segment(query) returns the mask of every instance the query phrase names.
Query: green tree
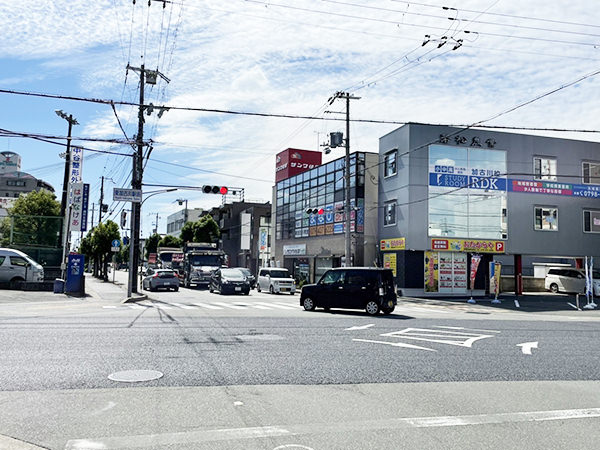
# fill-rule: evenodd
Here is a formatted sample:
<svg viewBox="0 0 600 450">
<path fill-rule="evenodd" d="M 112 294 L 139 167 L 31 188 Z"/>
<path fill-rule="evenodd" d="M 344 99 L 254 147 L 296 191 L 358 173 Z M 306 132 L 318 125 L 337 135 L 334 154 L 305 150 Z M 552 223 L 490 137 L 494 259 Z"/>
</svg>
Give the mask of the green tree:
<svg viewBox="0 0 600 450">
<path fill-rule="evenodd" d="M 145 255 L 147 260 L 148 258 L 150 253 L 156 253 L 158 245 L 158 243 L 161 239 L 161 236 L 159 234 L 155 233 L 148 238 L 146 239 L 145 246 Z"/>
<path fill-rule="evenodd" d="M 206 215 L 193 224 L 195 242 L 205 242 L 212 243 L 217 242 L 221 234 L 220 229 L 218 225 L 210 215 Z"/>
<path fill-rule="evenodd" d="M 8 212 L 8 217 L 3 220 L 0 229 L 3 237 L 1 245 L 22 244 L 51 247 L 60 247 L 58 237 L 62 224 L 60 216 L 60 204 L 56 199 L 54 194 L 45 190 L 39 190 L 20 195 Z"/>
<path fill-rule="evenodd" d="M 105 281 L 108 279 L 108 263 L 111 257 L 111 244 L 114 239 L 120 240 L 119 226 L 114 222 L 109 220 L 99 224 L 94 230 L 92 237 L 92 250 L 95 257 L 102 265 L 102 274 Z"/>
<path fill-rule="evenodd" d="M 177 248 L 182 247 L 183 243 L 181 239 L 171 235 L 166 235 L 158 242 L 157 247 L 166 247 Z"/>
<path fill-rule="evenodd" d="M 181 231 L 180 237 L 183 243 L 184 242 L 195 242 L 194 239 L 194 223 L 196 222 L 186 222 L 182 228 Z"/>
</svg>

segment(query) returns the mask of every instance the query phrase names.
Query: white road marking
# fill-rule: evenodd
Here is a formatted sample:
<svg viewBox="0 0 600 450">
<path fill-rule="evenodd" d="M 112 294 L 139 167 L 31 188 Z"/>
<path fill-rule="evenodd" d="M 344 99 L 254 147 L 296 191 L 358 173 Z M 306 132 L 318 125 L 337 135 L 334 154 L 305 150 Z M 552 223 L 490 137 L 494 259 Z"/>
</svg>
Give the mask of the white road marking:
<svg viewBox="0 0 600 450">
<path fill-rule="evenodd" d="M 0 434 L 0 449 L 25 450 L 44 450 L 44 448 L 7 436 Z M 88 447 L 89 449 L 93 449 L 95 447 Z"/>
<path fill-rule="evenodd" d="M 350 327 L 345 329 L 345 331 L 359 330 L 361 330 L 367 329 L 374 326 L 374 324 L 368 324 L 366 325 L 360 326 L 356 326 Z"/>
<path fill-rule="evenodd" d="M 128 307 L 132 309 L 146 309 L 147 307 L 141 305 L 135 304 L 129 304 Z"/>
<path fill-rule="evenodd" d="M 467 415 L 395 418 L 359 421 L 350 421 L 335 423 L 306 423 L 282 427 L 274 426 L 222 429 L 202 429 L 165 433 L 107 437 L 90 439 L 78 439 L 70 440 L 66 443 L 65 450 L 116 448 L 165 447 L 171 445 L 223 441 L 241 439 L 256 439 L 268 437 L 305 435 L 315 435 L 315 429 L 318 433 L 343 432 L 355 433 L 369 431 L 420 428 L 460 427 L 478 425 L 536 422 L 600 418 L 600 408 L 515 412 Z"/>
<path fill-rule="evenodd" d="M 300 305 L 295 303 L 294 304 L 281 302 L 273 302 L 276 304 L 290 308 L 295 309 L 300 309 Z"/>
<path fill-rule="evenodd" d="M 237 302 L 237 304 L 243 306 L 247 307 L 251 307 L 264 310 L 270 310 L 271 308 L 266 306 L 260 305 L 253 303 L 247 303 Z"/>
<path fill-rule="evenodd" d="M 518 344 L 516 345 L 522 348 L 522 353 L 528 355 L 532 355 L 532 349 L 534 348 L 538 348 L 538 341 L 534 341 L 536 342 L 529 342 Z"/>
<path fill-rule="evenodd" d="M 192 306 L 179 303 L 171 302 L 170 303 L 170 304 L 181 308 L 184 309 L 196 309 L 196 308 Z"/>
<path fill-rule="evenodd" d="M 166 305 L 162 304 L 156 304 L 154 307 L 158 309 L 173 309 L 173 307 L 171 306 Z"/>
<path fill-rule="evenodd" d="M 454 331 L 436 330 L 416 328 L 408 328 L 401 330 L 379 335 L 385 337 L 394 337 L 398 338 L 440 343 L 445 344 L 467 347 L 471 347 L 474 342 L 481 339 L 494 337 L 492 335 L 488 335 Z"/>
<path fill-rule="evenodd" d="M 221 306 L 227 308 L 236 309 L 240 310 L 241 309 L 245 309 L 244 307 L 233 304 L 231 304 L 223 302 L 212 302 L 213 304 Z"/>
<path fill-rule="evenodd" d="M 425 350 L 430 351 L 437 352 L 437 350 L 405 343 L 401 342 L 393 342 L 373 340 L 361 339 L 353 339 L 353 341 L 383 344 L 392 346 L 397 347 L 409 348 L 414 349 Z"/>
<path fill-rule="evenodd" d="M 407 310 L 413 310 L 426 312 L 430 313 L 434 312 L 437 313 L 446 314 L 450 314 L 451 312 L 440 309 L 431 308 L 417 307 L 406 305 L 397 305 L 396 308 L 398 308 L 398 306 Z"/>
<path fill-rule="evenodd" d="M 462 327 L 442 326 L 433 326 L 436 328 L 448 329 L 455 330 L 467 330 L 474 331 L 487 332 L 500 333 L 500 331 L 494 330 L 473 329 L 469 328 Z"/>
<path fill-rule="evenodd" d="M 114 305 L 108 305 L 101 307 L 103 308 L 110 309 L 108 308 L 113 309 L 118 308 L 118 306 Z"/>
<path fill-rule="evenodd" d="M 223 308 L 215 306 L 209 304 L 197 302 L 196 302 L 192 304 L 204 308 L 216 310 L 221 309 Z"/>
<path fill-rule="evenodd" d="M 284 309 L 296 309 L 295 307 L 291 306 L 283 306 L 278 304 L 272 303 L 261 302 L 257 302 L 255 303 L 259 304 L 275 308 Z"/>
</svg>

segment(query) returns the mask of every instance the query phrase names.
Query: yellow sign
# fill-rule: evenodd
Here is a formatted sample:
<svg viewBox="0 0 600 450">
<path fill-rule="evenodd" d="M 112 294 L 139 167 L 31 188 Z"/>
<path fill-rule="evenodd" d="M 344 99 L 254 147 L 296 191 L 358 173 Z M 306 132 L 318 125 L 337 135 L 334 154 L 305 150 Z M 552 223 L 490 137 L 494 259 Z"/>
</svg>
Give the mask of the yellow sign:
<svg viewBox="0 0 600 450">
<path fill-rule="evenodd" d="M 424 264 L 425 262 L 424 271 L 424 292 L 438 292 L 439 288 L 439 268 L 438 270 L 439 262 L 439 252 L 434 252 L 426 251 L 425 253 Z"/>
<path fill-rule="evenodd" d="M 385 239 L 380 240 L 380 250 L 383 251 L 401 250 L 405 250 L 405 240 L 404 236 L 399 238 Z"/>
<path fill-rule="evenodd" d="M 397 275 L 397 261 L 396 254 L 394 253 L 384 253 L 383 258 L 383 264 L 384 268 L 393 270 L 392 271 L 395 278 Z"/>
<path fill-rule="evenodd" d="M 462 239 L 445 239 L 435 238 L 431 240 L 431 250 L 464 252 L 477 253 L 505 253 L 505 245 L 504 241 L 484 240 Z"/>
</svg>

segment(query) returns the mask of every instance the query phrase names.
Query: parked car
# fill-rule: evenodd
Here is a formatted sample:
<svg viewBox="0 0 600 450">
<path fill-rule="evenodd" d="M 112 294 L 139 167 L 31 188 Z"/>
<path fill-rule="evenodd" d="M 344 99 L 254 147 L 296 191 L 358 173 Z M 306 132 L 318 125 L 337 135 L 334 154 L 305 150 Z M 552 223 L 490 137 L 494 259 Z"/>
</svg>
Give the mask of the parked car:
<svg viewBox="0 0 600 450">
<path fill-rule="evenodd" d="M 295 282 L 292 276 L 286 268 L 260 268 L 257 284 L 257 291 L 260 292 L 263 290 L 268 291 L 272 294 L 286 292 L 288 292 L 293 295 L 296 289 Z"/>
<path fill-rule="evenodd" d="M 352 309 L 365 309 L 368 314 L 376 315 L 381 311 L 385 314 L 389 314 L 394 311 L 397 300 L 396 290 L 392 271 L 388 269 L 364 267 L 354 267 L 350 268 L 337 268 L 326 271 L 316 284 L 304 285 L 301 292 L 300 303 L 306 311 L 311 311 L 320 306 L 326 310 L 331 308 Z"/>
<path fill-rule="evenodd" d="M 240 294 L 248 295 L 250 291 L 250 284 L 242 271 L 236 268 L 222 268 L 214 271 L 211 277 L 209 285 L 209 292 L 214 292 L 216 291 L 220 294 L 235 294 L 242 293 Z"/>
<path fill-rule="evenodd" d="M 142 282 L 142 288 L 147 290 L 154 291 L 158 290 L 159 288 L 163 288 L 167 290 L 173 289 L 175 291 L 179 291 L 179 279 L 176 273 L 170 269 L 159 269 L 147 268 L 147 275 Z"/>
<path fill-rule="evenodd" d="M 585 277 L 585 273 L 583 270 L 571 268 L 550 268 L 545 278 L 545 289 L 555 293 L 559 292 L 576 293 L 585 293 L 586 282 Z M 594 296 L 600 296 L 600 272 L 596 270 L 593 271 L 593 287 Z"/>
<path fill-rule="evenodd" d="M 11 289 L 17 288 L 18 284 L 23 281 L 40 282 L 44 281 L 44 271 L 43 267 L 26 254 L 18 250 L 6 248 L 0 248 L 0 283 L 9 285 Z"/>
<path fill-rule="evenodd" d="M 238 268 L 246 277 L 250 285 L 250 288 L 253 289 L 256 287 L 256 278 L 248 268 Z"/>
</svg>

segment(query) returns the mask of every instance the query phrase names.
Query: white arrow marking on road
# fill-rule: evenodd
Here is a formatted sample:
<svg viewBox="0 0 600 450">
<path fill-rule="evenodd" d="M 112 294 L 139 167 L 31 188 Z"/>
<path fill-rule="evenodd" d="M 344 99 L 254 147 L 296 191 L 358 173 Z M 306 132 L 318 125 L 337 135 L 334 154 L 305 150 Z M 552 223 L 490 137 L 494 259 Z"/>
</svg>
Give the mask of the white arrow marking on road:
<svg viewBox="0 0 600 450">
<path fill-rule="evenodd" d="M 533 342 L 529 342 L 518 344 L 516 345 L 522 348 L 522 353 L 528 355 L 532 355 L 532 349 L 534 348 L 538 348 L 538 342 L 537 341 Z"/>
<path fill-rule="evenodd" d="M 383 344 L 388 345 L 399 347 L 415 349 L 437 352 L 437 350 L 419 346 L 414 345 L 401 342 L 393 342 L 373 340 L 359 339 L 353 339 L 353 341 L 354 341 Z"/>
<path fill-rule="evenodd" d="M 355 326 L 348 328 L 344 329 L 347 331 L 356 330 L 360 330 L 367 329 L 374 326 L 374 324 L 366 324 L 368 325 L 359 326 Z"/>
</svg>

